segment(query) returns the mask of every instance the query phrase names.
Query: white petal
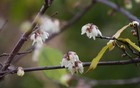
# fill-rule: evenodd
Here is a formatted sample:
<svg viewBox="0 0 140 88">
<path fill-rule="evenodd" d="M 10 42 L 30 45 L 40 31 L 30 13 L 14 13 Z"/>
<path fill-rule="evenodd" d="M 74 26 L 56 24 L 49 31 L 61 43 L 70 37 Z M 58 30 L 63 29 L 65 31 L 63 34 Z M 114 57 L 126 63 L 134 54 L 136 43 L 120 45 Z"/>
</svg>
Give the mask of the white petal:
<svg viewBox="0 0 140 88">
<path fill-rule="evenodd" d="M 65 59 L 67 58 L 63 58 L 61 64 L 61 66 L 65 66 L 65 68 L 68 64 L 68 60 Z"/>
<path fill-rule="evenodd" d="M 43 45 L 36 43 L 35 46 L 34 52 L 33 53 L 32 60 L 36 62 L 36 60 L 37 62 L 42 48 L 43 46 Z"/>
<path fill-rule="evenodd" d="M 35 40 L 35 34 L 32 34 L 30 37 L 31 40 Z"/>
<path fill-rule="evenodd" d="M 76 70 L 73 66 L 69 66 L 68 69 L 71 73 L 73 75 L 76 71 Z"/>
<path fill-rule="evenodd" d="M 97 29 L 99 37 L 100 36 L 102 36 L 102 34 L 99 29 Z"/>
<path fill-rule="evenodd" d="M 94 37 L 96 36 L 91 36 L 93 37 L 93 40 L 97 39 Z"/>
<path fill-rule="evenodd" d="M 80 61 L 80 63 L 78 63 L 79 72 L 82 74 L 84 71 L 83 65 Z"/>
<path fill-rule="evenodd" d="M 81 35 L 85 34 L 88 27 L 87 25 L 84 25 L 81 30 Z"/>
</svg>

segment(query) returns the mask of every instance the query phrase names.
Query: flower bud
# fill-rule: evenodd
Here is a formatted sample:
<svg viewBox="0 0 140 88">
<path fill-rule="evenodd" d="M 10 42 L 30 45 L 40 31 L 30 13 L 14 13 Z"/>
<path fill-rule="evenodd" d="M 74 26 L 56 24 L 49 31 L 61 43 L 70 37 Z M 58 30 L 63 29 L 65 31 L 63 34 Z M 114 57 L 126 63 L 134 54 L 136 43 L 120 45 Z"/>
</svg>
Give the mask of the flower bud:
<svg viewBox="0 0 140 88">
<path fill-rule="evenodd" d="M 17 71 L 17 75 L 22 77 L 24 75 L 24 71 L 22 67 L 18 67 Z"/>
</svg>

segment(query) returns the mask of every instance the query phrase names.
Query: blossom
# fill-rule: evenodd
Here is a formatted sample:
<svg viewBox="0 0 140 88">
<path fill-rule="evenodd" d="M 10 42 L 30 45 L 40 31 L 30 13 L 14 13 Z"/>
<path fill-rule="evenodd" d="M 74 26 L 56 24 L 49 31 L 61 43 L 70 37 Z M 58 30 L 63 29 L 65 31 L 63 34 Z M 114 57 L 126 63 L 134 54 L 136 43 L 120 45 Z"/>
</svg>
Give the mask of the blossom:
<svg viewBox="0 0 140 88">
<path fill-rule="evenodd" d="M 32 45 L 34 45 L 35 49 L 34 50 L 33 56 L 32 57 L 33 61 L 38 61 L 38 57 L 43 46 L 43 42 L 44 43 L 46 39 L 48 39 L 49 34 L 47 32 L 38 30 L 36 32 L 32 34 L 30 38 L 33 42 Z"/>
<path fill-rule="evenodd" d="M 132 7 L 132 1 L 130 0 L 124 0 L 125 7 L 128 9 L 131 9 Z"/>
<path fill-rule="evenodd" d="M 137 25 L 135 26 L 139 26 L 139 22 L 137 21 L 133 21 L 132 24 L 133 26 Z"/>
<path fill-rule="evenodd" d="M 102 36 L 102 34 L 96 25 L 92 24 L 93 23 L 89 23 L 85 25 L 84 25 L 81 30 L 81 35 L 85 34 L 86 32 L 87 37 L 92 38 L 92 36 L 95 41 L 95 37 L 99 35 L 100 36 Z"/>
<path fill-rule="evenodd" d="M 78 56 L 75 52 L 71 51 L 67 52 L 64 56 L 62 60 L 61 66 L 63 66 L 68 69 L 71 73 L 72 74 L 79 72 L 82 74 L 84 71 L 83 65 L 81 61 L 80 61 Z"/>
<path fill-rule="evenodd" d="M 25 73 L 24 72 L 23 68 L 22 67 L 18 67 L 17 74 L 17 75 L 22 77 Z"/>
<path fill-rule="evenodd" d="M 40 30 L 46 31 L 46 32 L 50 34 L 50 35 L 54 33 L 58 33 L 60 30 L 60 21 L 57 19 L 51 19 L 50 17 L 46 16 L 41 16 L 39 19 L 39 26 Z"/>
</svg>

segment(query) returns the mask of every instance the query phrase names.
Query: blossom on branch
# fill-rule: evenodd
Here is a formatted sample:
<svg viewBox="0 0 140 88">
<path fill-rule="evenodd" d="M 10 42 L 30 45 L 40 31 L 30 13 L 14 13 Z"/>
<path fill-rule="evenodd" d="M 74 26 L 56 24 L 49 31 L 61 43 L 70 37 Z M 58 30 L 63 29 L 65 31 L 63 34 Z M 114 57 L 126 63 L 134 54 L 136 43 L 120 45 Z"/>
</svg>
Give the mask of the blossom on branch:
<svg viewBox="0 0 140 88">
<path fill-rule="evenodd" d="M 92 38 L 92 36 L 95 41 L 95 37 L 99 35 L 100 36 L 102 36 L 102 34 L 96 25 L 92 24 L 93 23 L 89 23 L 85 25 L 84 25 L 81 30 L 81 35 L 85 34 L 86 32 L 87 37 Z"/>
<path fill-rule="evenodd" d="M 22 67 L 18 67 L 17 71 L 17 75 L 22 77 L 25 73 Z"/>
<path fill-rule="evenodd" d="M 66 53 L 63 58 L 61 64 L 61 66 L 63 66 L 68 69 L 71 73 L 71 74 L 78 73 L 78 71 L 82 74 L 84 70 L 82 62 L 80 61 L 78 56 L 75 52 L 71 51 L 70 51 Z"/>
</svg>

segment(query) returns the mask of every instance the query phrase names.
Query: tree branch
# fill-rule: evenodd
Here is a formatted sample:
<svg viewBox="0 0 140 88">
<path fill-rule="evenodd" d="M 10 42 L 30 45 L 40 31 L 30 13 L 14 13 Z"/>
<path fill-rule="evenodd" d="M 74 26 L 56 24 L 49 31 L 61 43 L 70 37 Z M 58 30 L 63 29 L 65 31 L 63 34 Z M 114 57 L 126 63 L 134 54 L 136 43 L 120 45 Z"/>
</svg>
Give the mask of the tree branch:
<svg viewBox="0 0 140 88">
<path fill-rule="evenodd" d="M 126 10 L 120 7 L 119 7 L 114 3 L 108 0 L 94 0 L 92 1 L 98 2 L 110 7 L 115 10 L 121 13 L 131 21 L 138 21 L 140 24 L 140 20 L 135 16 L 130 13 Z"/>
<path fill-rule="evenodd" d="M 70 19 L 72 20 L 69 20 L 66 24 L 61 27 L 61 31 L 57 33 L 56 33 L 49 37 L 50 38 L 46 40 L 46 42 L 50 41 L 52 39 L 63 32 L 69 27 L 80 20 L 82 16 L 86 14 L 91 8 L 95 3 L 96 2 L 92 2 L 90 3 L 79 12 L 73 16 L 74 17 Z"/>
<path fill-rule="evenodd" d="M 104 66 L 117 65 L 126 65 L 131 64 L 140 63 L 140 59 L 138 58 L 136 58 L 132 60 L 127 60 L 113 61 L 102 61 L 98 63 L 98 66 Z M 60 69 L 64 69 L 64 67 L 60 66 L 45 66 L 43 67 L 37 67 L 23 68 L 25 72 L 39 71 L 42 70 L 53 70 Z M 17 72 L 17 68 L 13 69 L 8 69 L 10 70 L 0 72 L 0 75 L 5 74 L 13 74 Z M 86 67 L 90 66 L 91 62 L 83 62 L 83 66 Z"/>
<path fill-rule="evenodd" d="M 40 16 L 44 14 L 47 9 L 50 5 L 53 0 L 45 0 L 45 3 L 40 10 L 36 17 L 32 23 L 32 27 L 31 28 L 28 32 L 24 33 L 15 46 L 11 52 L 4 65 L 2 69 L 2 71 L 5 71 L 10 65 L 13 59 L 21 48 L 26 40 L 27 40 L 28 37 L 32 32 L 37 25 L 37 20 Z"/>
</svg>

